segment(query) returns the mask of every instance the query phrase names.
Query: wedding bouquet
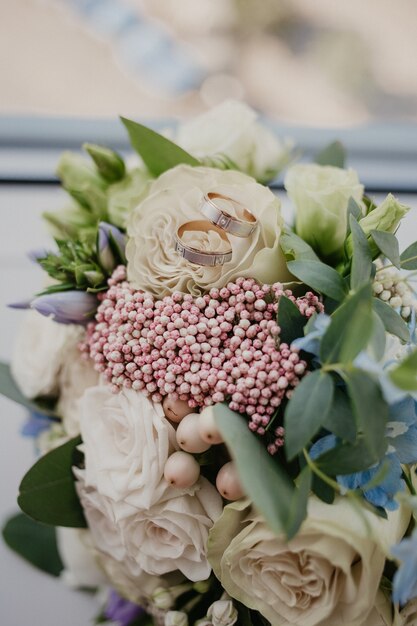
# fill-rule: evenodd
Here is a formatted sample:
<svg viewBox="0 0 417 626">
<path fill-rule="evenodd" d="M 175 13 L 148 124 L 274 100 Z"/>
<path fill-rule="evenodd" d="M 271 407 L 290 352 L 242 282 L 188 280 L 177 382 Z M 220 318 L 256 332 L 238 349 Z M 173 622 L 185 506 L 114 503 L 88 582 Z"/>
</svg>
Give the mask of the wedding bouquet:
<svg viewBox="0 0 417 626">
<path fill-rule="evenodd" d="M 66 209 L 45 216 L 56 242 L 50 249 L 30 253 L 48 275 L 39 294 L 15 307 L 28 309 L 10 366 L 1 365 L 1 392 L 31 410 L 23 432 L 34 437 L 39 458 L 21 481 L 18 503 L 23 512 L 7 521 L 3 533 L 7 544 L 33 564 L 79 588 L 101 589 L 103 604 L 97 623 L 175 626 L 411 626 L 417 624 L 417 410 L 416 304 L 411 279 L 417 268 L 417 241 L 401 253 L 395 233 L 408 208 L 391 195 L 378 205 L 367 195 L 355 171 L 344 168 L 344 150 L 337 142 L 320 152 L 315 163 L 290 165 L 284 185 L 294 208 L 294 225 L 283 224 L 280 200 L 265 184 L 291 159 L 291 150 L 258 124 L 255 114 L 243 105 L 230 103 L 178 128 L 173 141 L 133 121 L 122 119 L 139 159 L 127 166 L 122 157 L 106 147 L 85 145 L 89 158 L 64 153 L 57 171 L 71 199 Z"/>
</svg>

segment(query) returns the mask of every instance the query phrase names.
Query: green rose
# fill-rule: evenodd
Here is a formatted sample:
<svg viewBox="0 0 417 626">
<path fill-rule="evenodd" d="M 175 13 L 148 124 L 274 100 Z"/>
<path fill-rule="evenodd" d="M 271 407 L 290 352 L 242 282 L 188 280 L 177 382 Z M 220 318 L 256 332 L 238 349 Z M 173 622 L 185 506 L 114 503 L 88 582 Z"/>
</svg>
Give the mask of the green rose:
<svg viewBox="0 0 417 626">
<path fill-rule="evenodd" d="M 288 542 L 284 536 L 275 535 L 260 516 L 252 511 L 247 501 L 243 500 L 227 505 L 210 532 L 208 556 L 214 572 L 229 595 L 251 608 L 257 610 L 274 626 L 361 626 L 383 623 L 378 621 L 377 594 L 389 546 L 404 534 L 409 520 L 409 514 L 401 510 L 390 513 L 386 521 L 364 508 L 360 511 L 344 498 L 339 498 L 330 506 L 311 496 L 308 505 L 308 515 L 297 535 Z"/>
<path fill-rule="evenodd" d="M 320 256 L 327 257 L 340 254 L 346 236 L 347 224 L 347 212 L 348 202 L 351 197 L 360 205 L 363 195 L 364 187 L 360 184 L 357 173 L 351 169 L 347 170 L 330 166 L 322 166 L 315 164 L 299 164 L 290 168 L 285 178 L 285 188 L 295 207 L 296 215 L 296 231 L 299 236 L 313 247 Z"/>
</svg>

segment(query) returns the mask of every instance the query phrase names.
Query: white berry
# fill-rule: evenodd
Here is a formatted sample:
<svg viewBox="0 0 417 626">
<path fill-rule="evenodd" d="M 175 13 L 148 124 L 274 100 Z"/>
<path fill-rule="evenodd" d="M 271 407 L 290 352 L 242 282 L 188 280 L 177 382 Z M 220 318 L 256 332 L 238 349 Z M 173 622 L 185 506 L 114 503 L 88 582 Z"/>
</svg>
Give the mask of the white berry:
<svg viewBox="0 0 417 626">
<path fill-rule="evenodd" d="M 177 399 L 175 400 L 169 395 L 163 400 L 163 408 L 165 416 L 172 422 L 178 423 L 188 414 L 192 413 L 193 409 L 189 407 L 188 402 Z"/>
<path fill-rule="evenodd" d="M 242 488 L 239 480 L 235 463 L 231 461 L 222 466 L 222 467 L 217 475 L 216 482 L 216 486 L 219 492 L 225 499 L 233 501 L 239 499 L 244 496 L 244 492 Z"/>
<path fill-rule="evenodd" d="M 219 430 L 216 425 L 212 406 L 208 406 L 202 411 L 199 416 L 199 433 L 201 438 L 208 443 L 213 444 L 218 444 L 223 443 L 223 439 Z"/>
<path fill-rule="evenodd" d="M 177 488 L 186 488 L 190 487 L 196 483 L 200 474 L 200 467 L 194 457 L 187 453 L 182 451 L 176 451 L 168 458 L 165 464 L 164 473 L 165 480 L 171 485 Z"/>
<path fill-rule="evenodd" d="M 202 439 L 199 432 L 199 414 L 194 413 L 190 413 L 183 418 L 178 427 L 176 434 L 177 441 L 182 450 L 187 452 L 196 454 L 205 452 L 207 450 L 211 447 L 210 443 Z"/>
</svg>

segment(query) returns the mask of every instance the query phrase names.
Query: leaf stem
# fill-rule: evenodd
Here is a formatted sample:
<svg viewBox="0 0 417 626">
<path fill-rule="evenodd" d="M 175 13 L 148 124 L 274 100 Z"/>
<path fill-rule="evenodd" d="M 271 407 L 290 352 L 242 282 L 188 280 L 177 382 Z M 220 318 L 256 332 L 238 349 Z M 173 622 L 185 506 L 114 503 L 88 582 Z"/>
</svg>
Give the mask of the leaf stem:
<svg viewBox="0 0 417 626">
<path fill-rule="evenodd" d="M 313 473 L 314 473 L 324 482 L 334 489 L 338 493 L 341 495 L 344 493 L 342 489 L 339 484 L 324 473 L 319 468 L 316 464 L 311 458 L 306 449 L 304 447 L 303 453 L 308 466 L 309 466 Z"/>
</svg>

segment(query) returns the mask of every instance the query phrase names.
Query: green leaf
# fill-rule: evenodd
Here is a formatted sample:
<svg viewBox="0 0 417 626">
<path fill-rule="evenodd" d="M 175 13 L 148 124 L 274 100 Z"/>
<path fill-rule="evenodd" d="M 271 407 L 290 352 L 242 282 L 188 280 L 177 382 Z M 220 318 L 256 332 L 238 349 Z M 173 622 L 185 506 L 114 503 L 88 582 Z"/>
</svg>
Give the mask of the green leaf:
<svg viewBox="0 0 417 626">
<path fill-rule="evenodd" d="M 336 167 L 343 168 L 345 164 L 346 154 L 344 147 L 340 141 L 334 141 L 328 145 L 315 156 L 315 162 L 320 165 L 328 165 Z"/>
<path fill-rule="evenodd" d="M 378 383 L 363 370 L 353 369 L 342 374 L 347 386 L 357 424 L 358 430 L 363 435 L 364 441 L 369 450 L 372 457 L 378 460 L 384 455 L 387 447 L 387 443 L 385 435 L 386 425 L 388 418 L 388 406 L 383 397 Z"/>
<path fill-rule="evenodd" d="M 405 391 L 417 391 L 417 350 L 415 350 L 394 369 L 389 372 L 389 377 L 396 386 Z"/>
<path fill-rule="evenodd" d="M 85 517 L 75 489 L 75 479 L 71 468 L 79 461 L 76 448 L 81 442 L 81 438 L 77 437 L 51 451 L 39 459 L 25 475 L 20 485 L 18 503 L 23 512 L 35 520 L 47 524 L 69 527 L 86 527 Z"/>
<path fill-rule="evenodd" d="M 333 504 L 335 497 L 335 493 L 334 489 L 315 474 L 314 473 L 312 484 L 312 490 L 317 497 L 321 500 L 327 504 Z"/>
<path fill-rule="evenodd" d="M 373 308 L 380 318 L 385 327 L 386 331 L 400 338 L 404 342 L 406 343 L 410 341 L 410 332 L 407 325 L 400 315 L 390 306 L 378 298 L 373 298 Z"/>
<path fill-rule="evenodd" d="M 354 217 L 351 214 L 349 220 L 352 237 L 352 260 L 350 280 L 351 289 L 356 290 L 363 286 L 365 284 L 369 283 L 372 271 L 372 253 L 366 236 L 362 229 Z"/>
<path fill-rule="evenodd" d="M 399 243 L 395 235 L 391 233 L 382 231 L 375 230 L 371 230 L 371 235 L 375 243 L 380 251 L 386 258 L 390 260 L 393 265 L 399 269 L 401 266 L 401 262 L 399 250 Z"/>
<path fill-rule="evenodd" d="M 8 520 L 3 529 L 3 537 L 6 543 L 11 549 L 40 570 L 57 577 L 63 569 L 63 565 L 57 548 L 56 533 L 55 528 L 38 523 L 21 513 L 19 513 Z"/>
<path fill-rule="evenodd" d="M 112 183 L 123 179 L 126 170 L 124 162 L 121 156 L 116 152 L 106 147 L 98 145 L 85 143 L 83 144 L 83 148 L 90 156 L 93 160 L 97 168 L 99 173 L 107 182 Z"/>
<path fill-rule="evenodd" d="M 356 422 L 349 399 L 346 394 L 338 387 L 336 387 L 334 392 L 333 399 L 330 409 L 323 421 L 322 426 L 341 439 L 354 442 L 356 438 Z"/>
<path fill-rule="evenodd" d="M 288 537 L 290 538 L 295 536 L 307 515 L 307 508 L 308 498 L 310 494 L 312 481 L 312 472 L 309 466 L 305 466 L 298 477 L 296 484 L 296 488 L 294 491 L 290 502 L 289 515 L 286 528 Z"/>
<path fill-rule="evenodd" d="M 32 411 L 35 411 L 51 417 L 56 416 L 52 407 L 56 402 L 46 399 L 30 400 L 23 395 L 17 385 L 11 373 L 10 366 L 6 363 L 0 361 L 0 394 L 19 404 Z"/>
<path fill-rule="evenodd" d="M 349 223 L 349 218 L 351 214 L 358 222 L 362 216 L 363 216 L 361 207 L 360 206 L 352 196 L 349 198 L 347 210 L 348 212 L 348 225 Z"/>
<path fill-rule="evenodd" d="M 285 296 L 281 296 L 278 305 L 277 322 L 281 330 L 280 337 L 281 342 L 287 343 L 289 346 L 295 338 L 303 337 L 304 333 L 303 331 L 308 319 L 302 315 L 297 306 L 290 299 Z"/>
<path fill-rule="evenodd" d="M 331 322 L 321 342 L 320 358 L 323 363 L 351 363 L 361 350 L 365 348 L 371 337 L 373 327 L 371 286 L 368 284 L 361 288 L 358 292 L 348 296 L 343 304 L 333 313 Z"/>
<path fill-rule="evenodd" d="M 286 456 L 291 461 L 311 440 L 318 431 L 325 420 L 332 404 L 334 389 L 334 384 L 331 375 L 317 370 L 305 376 L 295 390 L 286 408 L 284 419 Z"/>
<path fill-rule="evenodd" d="M 385 352 L 386 342 L 386 330 L 384 325 L 381 319 L 374 310 L 372 313 L 373 321 L 373 329 L 369 346 L 371 353 L 375 359 L 375 360 L 380 361 L 383 357 Z"/>
<path fill-rule="evenodd" d="M 283 234 L 281 235 L 279 243 L 283 253 L 287 261 L 298 260 L 310 260 L 319 261 L 319 258 L 314 251 L 304 240 L 289 229 L 285 229 Z"/>
<path fill-rule="evenodd" d="M 216 422 L 231 455 L 235 462 L 241 483 L 245 492 L 265 519 L 272 530 L 278 534 L 285 532 L 290 537 L 289 529 L 295 534 L 296 526 L 294 518 L 293 505 L 294 484 L 281 467 L 267 452 L 259 440 L 249 429 L 246 420 L 223 404 L 217 404 L 212 409 L 214 413 Z M 277 492 L 280 496 L 276 497 Z"/>
<path fill-rule="evenodd" d="M 347 288 L 344 280 L 336 270 L 329 266 L 319 261 L 311 260 L 297 260 L 288 262 L 287 266 L 291 273 L 308 286 L 318 292 L 339 302 L 344 299 L 347 294 Z"/>
<path fill-rule="evenodd" d="M 332 476 L 349 474 L 364 471 L 379 461 L 378 457 L 372 453 L 362 437 L 354 443 L 342 443 L 318 457 L 315 462 L 320 469 L 328 475 Z"/>
<path fill-rule="evenodd" d="M 402 253 L 400 257 L 401 263 L 401 268 L 407 270 L 417 270 L 417 241 L 412 244 Z"/>
<path fill-rule="evenodd" d="M 164 172 L 180 164 L 187 164 L 193 166 L 197 166 L 201 164 L 198 160 L 171 141 L 158 133 L 140 124 L 122 117 L 121 120 L 128 132 L 131 144 L 135 150 L 142 158 L 149 171 L 153 176 L 157 177 Z"/>
</svg>

